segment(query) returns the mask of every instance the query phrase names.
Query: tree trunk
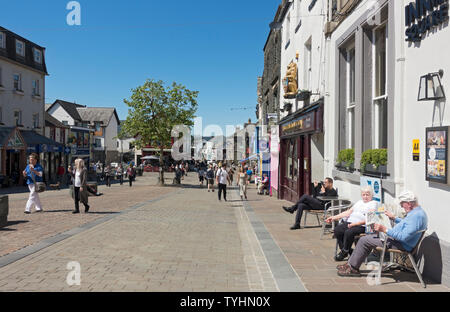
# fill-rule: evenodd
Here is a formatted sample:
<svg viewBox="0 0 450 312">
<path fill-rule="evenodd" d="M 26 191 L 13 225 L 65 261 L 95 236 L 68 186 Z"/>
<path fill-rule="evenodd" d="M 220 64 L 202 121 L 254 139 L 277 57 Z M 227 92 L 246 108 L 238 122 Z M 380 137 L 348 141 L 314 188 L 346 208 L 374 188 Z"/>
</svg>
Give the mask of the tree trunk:
<svg viewBox="0 0 450 312">
<path fill-rule="evenodd" d="M 159 173 L 160 173 L 158 185 L 164 185 L 164 169 L 163 152 L 164 150 L 162 146 L 160 149 L 160 160 L 159 158 L 160 168 Z"/>
</svg>

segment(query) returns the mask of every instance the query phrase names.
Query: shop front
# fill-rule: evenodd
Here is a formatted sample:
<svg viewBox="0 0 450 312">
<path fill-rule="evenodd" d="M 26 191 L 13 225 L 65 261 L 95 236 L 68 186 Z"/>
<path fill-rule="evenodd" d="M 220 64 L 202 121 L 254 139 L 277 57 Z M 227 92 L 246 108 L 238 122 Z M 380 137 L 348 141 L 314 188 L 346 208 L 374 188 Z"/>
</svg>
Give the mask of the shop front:
<svg viewBox="0 0 450 312">
<path fill-rule="evenodd" d="M 303 194 L 311 194 L 312 169 L 315 161 L 311 159 L 312 143 L 312 137 L 323 132 L 323 101 L 322 99 L 280 121 L 280 147 L 279 186 L 279 198 L 294 202 L 298 200 Z M 321 158 L 318 162 L 324 162 Z"/>
</svg>

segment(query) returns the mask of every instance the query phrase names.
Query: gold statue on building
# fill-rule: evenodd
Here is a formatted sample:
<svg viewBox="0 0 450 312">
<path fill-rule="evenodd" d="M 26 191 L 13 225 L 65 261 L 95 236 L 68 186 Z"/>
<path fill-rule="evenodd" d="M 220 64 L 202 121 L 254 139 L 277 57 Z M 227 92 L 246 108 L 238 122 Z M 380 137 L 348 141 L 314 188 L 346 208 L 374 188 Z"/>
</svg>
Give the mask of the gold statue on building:
<svg viewBox="0 0 450 312">
<path fill-rule="evenodd" d="M 295 97 L 297 94 L 298 88 L 297 67 L 296 63 L 292 62 L 287 66 L 287 70 L 286 75 L 283 80 L 285 94 L 284 95 L 285 98 Z"/>
</svg>

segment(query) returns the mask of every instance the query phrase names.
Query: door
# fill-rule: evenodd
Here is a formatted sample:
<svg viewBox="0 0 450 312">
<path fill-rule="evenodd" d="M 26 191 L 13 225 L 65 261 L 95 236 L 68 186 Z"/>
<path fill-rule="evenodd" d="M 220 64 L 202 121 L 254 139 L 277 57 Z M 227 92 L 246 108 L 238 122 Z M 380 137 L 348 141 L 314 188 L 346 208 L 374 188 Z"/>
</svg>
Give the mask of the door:
<svg viewBox="0 0 450 312">
<path fill-rule="evenodd" d="M 300 137 L 300 149 L 299 153 L 300 155 L 299 160 L 301 169 L 300 167 L 299 171 L 300 173 L 299 177 L 298 190 L 299 198 L 304 194 L 311 194 L 312 191 L 311 186 L 311 135 L 305 135 Z"/>
<path fill-rule="evenodd" d="M 283 158 L 281 162 L 280 173 L 282 185 L 281 187 L 282 191 L 282 198 L 286 200 L 295 202 L 299 199 L 298 193 L 300 177 L 299 164 L 299 157 L 298 159 L 300 142 L 299 136 L 294 138 L 283 140 L 281 147 L 281 154 Z"/>
</svg>

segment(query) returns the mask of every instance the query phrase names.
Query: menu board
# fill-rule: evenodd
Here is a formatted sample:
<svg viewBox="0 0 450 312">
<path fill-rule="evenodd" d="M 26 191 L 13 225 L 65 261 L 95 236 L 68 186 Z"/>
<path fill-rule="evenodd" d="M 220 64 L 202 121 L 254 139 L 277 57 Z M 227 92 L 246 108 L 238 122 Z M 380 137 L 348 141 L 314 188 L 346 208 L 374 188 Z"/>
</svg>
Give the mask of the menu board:
<svg viewBox="0 0 450 312">
<path fill-rule="evenodd" d="M 448 138 L 448 127 L 433 127 L 426 129 L 426 180 L 429 181 L 447 184 L 447 172 Z"/>
</svg>

